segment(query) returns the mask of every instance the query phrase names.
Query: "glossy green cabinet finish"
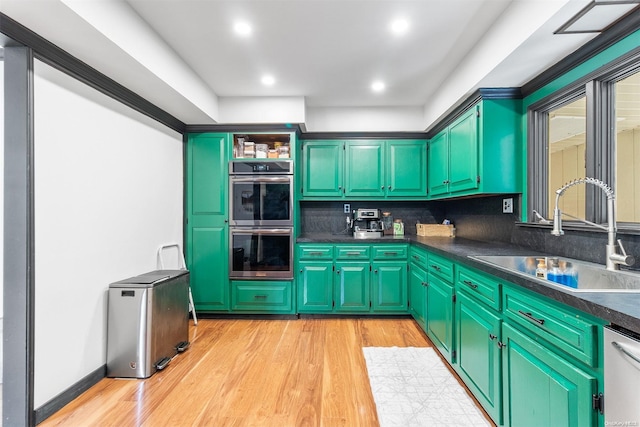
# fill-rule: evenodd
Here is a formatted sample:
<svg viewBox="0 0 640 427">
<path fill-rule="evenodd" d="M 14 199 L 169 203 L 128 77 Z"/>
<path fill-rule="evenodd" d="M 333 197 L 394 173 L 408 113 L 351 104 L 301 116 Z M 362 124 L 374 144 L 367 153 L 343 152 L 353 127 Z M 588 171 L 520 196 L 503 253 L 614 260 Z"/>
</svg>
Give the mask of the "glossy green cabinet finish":
<svg viewBox="0 0 640 427">
<path fill-rule="evenodd" d="M 400 262 L 374 261 L 372 265 L 373 271 L 373 293 L 372 306 L 373 310 L 378 312 L 385 311 L 406 311 L 408 307 L 407 288 L 407 265 L 406 261 Z"/>
<path fill-rule="evenodd" d="M 457 291 L 456 310 L 456 345 L 457 353 L 455 369 L 466 384 L 492 418 L 500 425 L 502 415 L 502 389 L 501 354 L 500 345 L 502 320 L 498 313 L 479 303 L 474 299 L 466 294 L 465 290 Z"/>
<path fill-rule="evenodd" d="M 339 312 L 345 311 L 352 312 L 367 312 L 370 308 L 370 266 L 369 262 L 361 262 L 339 261 L 335 263 L 335 272 L 337 276 L 335 279 L 335 310 Z"/>
<path fill-rule="evenodd" d="M 412 316 L 425 332 L 427 331 L 426 320 L 427 286 L 427 273 L 424 267 L 421 263 L 415 262 L 413 258 L 409 266 L 409 311 Z"/>
<path fill-rule="evenodd" d="M 502 340 L 506 346 L 503 350 L 504 425 L 516 427 L 561 426 L 587 427 L 598 425 L 598 413 L 592 407 L 592 395 L 598 393 L 597 378 L 575 366 L 505 322 L 502 333 Z"/>
<path fill-rule="evenodd" d="M 298 291 L 298 311 L 302 313 L 307 312 L 331 312 L 333 308 L 333 261 L 300 261 L 297 281 Z"/>
<path fill-rule="evenodd" d="M 428 148 L 428 156 L 427 160 L 428 166 L 428 193 L 429 197 L 437 196 L 449 193 L 449 134 L 446 128 L 429 141 Z"/>
<path fill-rule="evenodd" d="M 361 313 L 366 312 L 386 314 L 407 313 L 407 244 L 384 244 L 380 245 L 358 244 L 298 244 L 296 250 L 298 302 L 298 311 L 302 313 L 325 313 L 329 312 L 352 313 Z"/>
<path fill-rule="evenodd" d="M 481 107 L 477 107 L 468 111 L 449 127 L 449 176 L 448 181 L 449 191 L 453 193 L 466 190 L 470 190 L 478 188 L 479 184 L 478 163 L 478 147 L 479 143 L 478 126 L 478 114 Z M 497 164 L 492 166 L 497 168 Z"/>
<path fill-rule="evenodd" d="M 426 145 L 425 141 L 415 141 L 392 140 L 387 141 L 386 154 L 386 175 L 387 195 L 390 197 L 417 197 L 424 198 L 427 190 L 427 158 Z"/>
<path fill-rule="evenodd" d="M 426 197 L 426 140 L 311 140 L 302 142 L 302 179 L 301 198 L 310 200 L 353 199 L 371 200 L 388 199 L 418 199 Z"/>
<path fill-rule="evenodd" d="M 302 142 L 303 152 L 302 183 L 302 197 L 337 198 L 341 198 L 344 193 L 343 187 L 344 157 L 344 149 L 343 144 L 335 141 L 322 141 L 306 141 Z"/>
<path fill-rule="evenodd" d="M 427 330 L 427 334 L 436 347 L 441 353 L 450 363 L 454 363 L 455 359 L 454 354 L 454 304 L 453 300 L 454 290 L 453 286 L 430 272 L 428 275 L 427 298 L 427 312 L 426 316 Z"/>
<path fill-rule="evenodd" d="M 594 323 L 580 314 L 566 308 L 557 306 L 533 296 L 508 287 L 505 291 L 504 300 L 504 310 L 505 318 L 540 337 L 558 349 L 586 364 L 592 366 L 598 366 L 598 338 L 597 327 Z"/>
<path fill-rule="evenodd" d="M 188 135 L 186 150 L 186 200 L 185 253 L 186 263 L 191 275 L 190 284 L 197 311 L 227 311 L 229 306 L 227 198 L 228 177 L 228 134 L 219 134 L 205 133 Z"/>
<path fill-rule="evenodd" d="M 383 162 L 384 150 L 384 141 L 347 141 L 346 146 L 345 185 L 345 196 L 357 198 L 362 197 L 375 197 L 380 198 L 384 197 L 386 193 L 385 182 L 385 174 Z"/>
<path fill-rule="evenodd" d="M 482 99 L 466 111 L 440 132 L 429 140 L 427 165 L 429 174 L 428 187 L 428 199 L 437 199 L 480 194 L 515 193 L 522 191 L 520 179 L 518 158 L 519 154 L 518 143 L 521 131 L 521 100 L 509 99 Z"/>
<path fill-rule="evenodd" d="M 259 281 L 243 280 L 243 281 L 231 281 L 231 306 L 233 310 L 238 312 L 247 311 L 254 313 L 276 313 L 289 314 L 293 313 L 292 298 L 292 287 L 293 285 L 291 281 Z"/>
</svg>

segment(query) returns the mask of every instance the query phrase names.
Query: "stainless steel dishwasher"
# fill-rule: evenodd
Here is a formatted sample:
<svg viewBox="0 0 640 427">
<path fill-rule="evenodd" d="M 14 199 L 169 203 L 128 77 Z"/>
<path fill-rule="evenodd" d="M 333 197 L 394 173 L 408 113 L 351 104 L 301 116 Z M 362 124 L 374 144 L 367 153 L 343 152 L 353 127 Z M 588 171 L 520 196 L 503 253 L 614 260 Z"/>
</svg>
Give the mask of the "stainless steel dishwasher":
<svg viewBox="0 0 640 427">
<path fill-rule="evenodd" d="M 640 426 L 640 399 L 638 395 L 638 389 L 640 385 L 640 335 L 620 328 L 610 327 L 604 327 L 604 408 L 605 426 Z"/>
</svg>

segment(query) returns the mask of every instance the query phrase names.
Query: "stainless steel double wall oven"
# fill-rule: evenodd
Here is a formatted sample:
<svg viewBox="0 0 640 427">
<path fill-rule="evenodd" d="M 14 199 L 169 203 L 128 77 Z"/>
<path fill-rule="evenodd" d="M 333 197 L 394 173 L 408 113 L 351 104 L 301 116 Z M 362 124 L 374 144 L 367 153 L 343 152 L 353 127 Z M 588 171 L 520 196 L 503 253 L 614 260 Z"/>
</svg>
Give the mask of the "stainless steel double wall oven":
<svg viewBox="0 0 640 427">
<path fill-rule="evenodd" d="M 289 160 L 276 161 L 250 160 L 231 160 L 229 167 L 230 250 L 229 263 L 230 278 L 241 279 L 292 279 L 293 273 L 293 162 Z"/>
</svg>

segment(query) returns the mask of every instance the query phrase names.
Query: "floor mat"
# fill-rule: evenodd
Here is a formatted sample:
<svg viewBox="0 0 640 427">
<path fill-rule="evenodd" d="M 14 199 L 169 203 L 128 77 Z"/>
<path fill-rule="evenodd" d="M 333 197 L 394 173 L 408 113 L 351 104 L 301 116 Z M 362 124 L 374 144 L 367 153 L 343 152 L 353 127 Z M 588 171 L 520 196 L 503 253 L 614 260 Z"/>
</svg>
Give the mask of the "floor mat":
<svg viewBox="0 0 640 427">
<path fill-rule="evenodd" d="M 490 426 L 474 402 L 452 374 L 448 370 L 432 348 L 364 347 L 363 352 L 381 427 L 398 426 L 410 426 L 414 427 L 437 426 L 447 427 L 454 426 Z"/>
</svg>

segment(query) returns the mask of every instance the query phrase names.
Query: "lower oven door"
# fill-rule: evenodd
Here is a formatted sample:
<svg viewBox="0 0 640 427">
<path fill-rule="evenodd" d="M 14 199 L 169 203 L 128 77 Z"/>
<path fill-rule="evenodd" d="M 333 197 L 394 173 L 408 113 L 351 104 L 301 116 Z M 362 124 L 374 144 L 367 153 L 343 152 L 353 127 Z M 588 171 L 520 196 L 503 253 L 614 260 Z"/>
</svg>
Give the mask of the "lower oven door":
<svg viewBox="0 0 640 427">
<path fill-rule="evenodd" d="M 266 228 L 232 227 L 230 231 L 230 239 L 229 274 L 230 278 L 237 278 L 293 279 L 293 235 L 291 228 Z"/>
</svg>

